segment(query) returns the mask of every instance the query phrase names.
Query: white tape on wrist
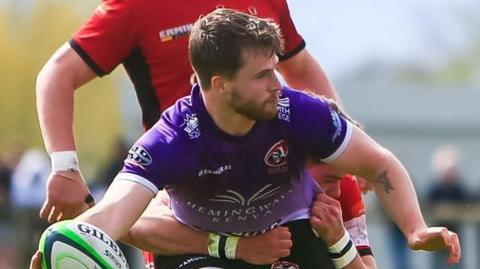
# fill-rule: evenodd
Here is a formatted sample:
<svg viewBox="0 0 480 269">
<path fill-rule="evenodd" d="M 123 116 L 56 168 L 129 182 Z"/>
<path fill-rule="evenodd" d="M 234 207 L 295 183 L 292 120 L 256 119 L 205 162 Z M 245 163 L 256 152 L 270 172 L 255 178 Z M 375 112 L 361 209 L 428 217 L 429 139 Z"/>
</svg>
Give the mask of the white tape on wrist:
<svg viewBox="0 0 480 269">
<path fill-rule="evenodd" d="M 340 253 L 350 241 L 350 236 L 348 232 L 349 231 L 344 230 L 344 234 L 337 242 L 330 246 L 328 246 L 328 251 L 332 253 Z"/>
<path fill-rule="evenodd" d="M 352 246 L 346 251 L 344 255 L 339 258 L 332 258 L 335 268 L 340 269 L 345 267 L 351 263 L 355 258 L 357 256 L 357 252 L 356 248 L 352 243 Z"/>
<path fill-rule="evenodd" d="M 52 173 L 58 172 L 61 171 L 79 171 L 79 164 L 78 157 L 76 151 L 57 151 L 59 152 L 54 152 L 50 153 L 51 162 L 52 168 Z"/>
<path fill-rule="evenodd" d="M 354 260 L 357 254 L 356 248 L 353 242 L 350 237 L 349 233 L 345 230 L 344 234 L 341 239 L 332 245 L 327 248 L 330 256 L 334 264 L 337 269 L 344 268 Z"/>
</svg>

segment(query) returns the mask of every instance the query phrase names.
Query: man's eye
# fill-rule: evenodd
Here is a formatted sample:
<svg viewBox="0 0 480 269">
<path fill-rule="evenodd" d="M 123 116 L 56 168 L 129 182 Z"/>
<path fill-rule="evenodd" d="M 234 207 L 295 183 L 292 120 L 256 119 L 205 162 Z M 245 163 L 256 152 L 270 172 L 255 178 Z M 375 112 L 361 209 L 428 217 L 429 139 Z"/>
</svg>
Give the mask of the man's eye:
<svg viewBox="0 0 480 269">
<path fill-rule="evenodd" d="M 267 74 L 263 72 L 259 74 L 258 73 L 256 77 L 259 78 L 264 78 L 266 75 Z"/>
</svg>

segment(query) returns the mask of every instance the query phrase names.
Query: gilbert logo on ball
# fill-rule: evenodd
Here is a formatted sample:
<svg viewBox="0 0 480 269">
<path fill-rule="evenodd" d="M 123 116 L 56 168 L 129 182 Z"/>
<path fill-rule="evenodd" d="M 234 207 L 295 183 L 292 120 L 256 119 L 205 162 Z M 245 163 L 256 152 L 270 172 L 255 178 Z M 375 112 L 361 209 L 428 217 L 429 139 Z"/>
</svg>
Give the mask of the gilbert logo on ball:
<svg viewBox="0 0 480 269">
<path fill-rule="evenodd" d="M 128 269 L 129 267 L 125 258 L 121 250 L 115 242 L 106 234 L 101 230 L 93 225 L 75 220 L 68 220 L 56 223 L 52 225 L 44 231 L 40 239 L 39 250 L 43 253 L 42 264 L 42 269 Z"/>
</svg>

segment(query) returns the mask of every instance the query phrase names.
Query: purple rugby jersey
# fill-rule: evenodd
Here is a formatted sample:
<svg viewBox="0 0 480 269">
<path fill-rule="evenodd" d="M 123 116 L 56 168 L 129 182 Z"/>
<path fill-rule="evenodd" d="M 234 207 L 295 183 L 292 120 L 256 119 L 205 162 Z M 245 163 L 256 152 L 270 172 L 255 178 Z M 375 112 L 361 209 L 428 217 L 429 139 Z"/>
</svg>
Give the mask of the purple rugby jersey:
<svg viewBox="0 0 480 269">
<path fill-rule="evenodd" d="M 283 87 L 278 105 L 278 117 L 269 121 L 258 121 L 245 136 L 232 136 L 219 129 L 207 112 L 198 86 L 194 86 L 191 95 L 178 100 L 175 104 L 164 112 L 160 120 L 138 140 L 129 152 L 123 168 L 114 180 L 129 180 L 137 182 L 156 192 L 165 187 L 171 198 L 171 206 L 175 216 L 182 223 L 203 230 L 242 235 L 253 235 L 264 232 L 288 221 L 310 217 L 310 209 L 314 196 L 320 189 L 304 169 L 307 158 L 318 158 L 326 162 L 331 161 L 341 154 L 349 142 L 352 127 L 350 123 L 340 116 L 324 101 L 301 92 Z"/>
</svg>

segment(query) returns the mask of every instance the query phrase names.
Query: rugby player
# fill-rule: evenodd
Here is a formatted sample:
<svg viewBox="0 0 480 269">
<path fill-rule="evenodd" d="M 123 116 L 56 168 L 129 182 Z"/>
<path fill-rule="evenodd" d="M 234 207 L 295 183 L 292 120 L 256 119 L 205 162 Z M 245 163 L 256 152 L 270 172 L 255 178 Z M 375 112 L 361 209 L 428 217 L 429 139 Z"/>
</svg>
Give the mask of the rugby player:
<svg viewBox="0 0 480 269">
<path fill-rule="evenodd" d="M 38 74 L 36 86 L 38 115 L 45 146 L 52 159 L 52 173 L 49 178 L 46 199 L 40 212 L 41 217 L 51 222 L 75 217 L 94 203 L 80 171 L 73 132 L 73 119 L 74 91 L 96 77 L 101 77 L 108 74 L 120 64 L 124 66 L 136 91 L 145 129 L 149 129 L 159 118 L 162 111 L 173 104 L 178 98 L 189 95 L 193 73 L 188 57 L 188 37 L 194 21 L 199 17 L 221 6 L 243 11 L 261 17 L 272 18 L 280 25 L 285 42 L 285 49 L 276 67 L 290 87 L 298 89 L 309 89 L 339 102 L 338 96 L 321 67 L 309 53 L 303 39 L 298 33 L 292 21 L 286 0 L 236 0 L 170 1 L 138 0 L 133 1 L 115 0 L 104 0 L 89 19 L 49 60 Z"/>
<path fill-rule="evenodd" d="M 458 262 L 461 253 L 455 233 L 450 238 L 446 229 L 426 226 L 420 211 L 416 195 L 407 172 L 393 154 L 379 145 L 341 115 L 324 100 L 281 86 L 274 72 L 282 46 L 282 40 L 277 27 L 274 23 L 228 9 L 219 9 L 196 21 L 189 39 L 189 55 L 200 85 L 194 85 L 190 96 L 181 99 L 164 113 L 159 121 L 137 141 L 130 151 L 123 170 L 118 174 L 100 203 L 81 215 L 78 219 L 94 224 L 116 239 L 124 235 L 140 216 L 159 189 L 165 188 L 171 197 L 171 207 L 176 219 L 185 224 L 198 229 L 230 235 L 254 235 L 270 230 L 279 225 L 298 228 L 297 233 L 302 233 L 302 239 L 294 245 L 304 259 L 299 259 L 293 252 L 282 261 L 303 268 L 333 268 L 332 262 L 321 257 L 321 248 L 325 249 L 323 241 L 316 237 L 308 225 L 303 225 L 305 220 L 309 221 L 312 202 L 319 190 L 305 171 L 305 166 L 311 157 L 329 163 L 334 167 L 357 174 L 370 181 L 379 200 L 406 236 L 412 248 L 430 250 L 450 248 L 450 262 Z M 336 243 L 328 248 L 329 253 L 339 262 L 334 265 L 351 263 L 349 252 L 350 239 L 336 233 Z M 319 222 L 312 221 L 313 227 L 318 226 Z"/>
</svg>

